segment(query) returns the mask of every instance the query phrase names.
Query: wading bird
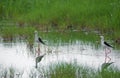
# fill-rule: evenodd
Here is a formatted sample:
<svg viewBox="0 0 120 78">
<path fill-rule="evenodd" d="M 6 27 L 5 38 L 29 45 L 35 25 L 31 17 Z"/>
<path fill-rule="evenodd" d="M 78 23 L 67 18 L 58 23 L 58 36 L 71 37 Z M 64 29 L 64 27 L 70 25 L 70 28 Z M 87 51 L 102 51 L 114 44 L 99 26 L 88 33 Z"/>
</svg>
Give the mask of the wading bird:
<svg viewBox="0 0 120 78">
<path fill-rule="evenodd" d="M 105 63 L 107 63 L 107 59 L 108 57 L 108 62 L 112 61 L 111 60 L 111 59 L 108 55 L 110 52 L 111 54 L 111 48 L 113 48 L 113 46 L 112 46 L 106 42 L 104 41 L 104 37 L 102 36 L 100 36 L 101 40 L 101 43 L 105 51 Z"/>
<path fill-rule="evenodd" d="M 38 38 L 38 33 L 39 32 L 35 31 L 35 44 L 36 42 L 38 46 L 38 50 L 34 50 L 36 51 L 38 55 L 35 60 L 36 64 L 35 68 L 36 67 L 37 69 L 37 63 L 39 63 L 45 55 L 44 53 L 44 55 L 40 55 L 40 43 L 44 44 L 45 46 L 45 44 L 39 36 Z"/>
</svg>

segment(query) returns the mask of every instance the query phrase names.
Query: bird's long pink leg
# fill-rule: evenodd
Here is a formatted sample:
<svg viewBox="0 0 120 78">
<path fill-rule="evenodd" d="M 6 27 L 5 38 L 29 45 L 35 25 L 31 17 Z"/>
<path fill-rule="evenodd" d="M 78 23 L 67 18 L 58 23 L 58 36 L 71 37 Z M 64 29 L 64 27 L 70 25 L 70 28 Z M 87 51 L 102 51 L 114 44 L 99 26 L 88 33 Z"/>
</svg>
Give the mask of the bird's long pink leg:
<svg viewBox="0 0 120 78">
<path fill-rule="evenodd" d="M 107 55 L 112 52 L 111 51 L 109 48 L 105 48 L 105 64 L 107 62 L 107 58 L 108 58 L 108 62 L 112 61 L 111 60 L 111 58 Z"/>
<path fill-rule="evenodd" d="M 105 63 L 107 63 L 107 57 L 105 57 Z"/>
<path fill-rule="evenodd" d="M 107 63 L 107 49 L 105 47 L 105 63 Z"/>
<path fill-rule="evenodd" d="M 111 59 L 108 55 L 108 60 L 109 58 L 108 63 L 112 60 Z"/>
<path fill-rule="evenodd" d="M 108 49 L 107 55 L 111 53 L 111 52 L 110 48 L 106 48 Z M 111 60 L 110 56 L 107 56 L 109 60 L 107 61 L 110 62 Z"/>
<path fill-rule="evenodd" d="M 107 48 L 108 51 L 107 54 L 111 53 L 111 52 L 110 48 Z"/>
</svg>

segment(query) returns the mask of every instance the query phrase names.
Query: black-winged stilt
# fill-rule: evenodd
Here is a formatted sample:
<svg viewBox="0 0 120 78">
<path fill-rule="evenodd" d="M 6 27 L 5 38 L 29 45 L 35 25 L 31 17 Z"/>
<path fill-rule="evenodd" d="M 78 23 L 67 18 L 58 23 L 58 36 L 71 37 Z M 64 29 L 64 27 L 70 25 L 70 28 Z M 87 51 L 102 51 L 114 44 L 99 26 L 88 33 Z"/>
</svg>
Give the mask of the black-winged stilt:
<svg viewBox="0 0 120 78">
<path fill-rule="evenodd" d="M 104 36 L 100 36 L 101 40 L 101 43 L 103 47 L 105 50 L 105 63 L 107 63 L 107 59 L 108 57 L 108 62 L 112 61 L 111 60 L 111 59 L 108 55 L 110 52 L 111 54 L 111 48 L 113 48 L 113 46 L 112 46 L 106 42 L 104 40 Z"/>
<path fill-rule="evenodd" d="M 46 54 L 40 55 L 40 43 L 44 44 L 45 46 L 45 44 L 39 36 L 38 38 L 38 33 L 39 32 L 35 31 L 35 43 L 39 44 L 38 45 L 38 50 L 34 50 L 38 53 L 38 55 L 35 60 L 36 64 L 35 68 L 36 67 L 37 69 L 37 63 L 39 63 L 45 55 Z"/>
</svg>

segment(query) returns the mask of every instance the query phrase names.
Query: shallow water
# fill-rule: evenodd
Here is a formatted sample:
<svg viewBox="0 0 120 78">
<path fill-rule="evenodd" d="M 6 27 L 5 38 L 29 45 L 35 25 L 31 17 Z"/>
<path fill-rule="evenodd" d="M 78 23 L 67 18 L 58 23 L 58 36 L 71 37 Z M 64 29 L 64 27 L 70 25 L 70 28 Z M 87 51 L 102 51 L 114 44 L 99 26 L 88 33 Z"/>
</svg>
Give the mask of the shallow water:
<svg viewBox="0 0 120 78">
<path fill-rule="evenodd" d="M 60 45 L 56 45 L 46 46 L 42 45 L 40 46 L 41 50 L 41 54 L 47 53 L 46 54 L 42 60 L 39 64 L 38 67 L 42 66 L 46 66 L 52 63 L 63 62 L 61 61 L 70 62 L 76 62 L 78 64 L 88 66 L 95 68 L 100 68 L 102 64 L 106 60 L 104 60 L 105 58 L 103 48 L 100 47 L 96 49 L 91 43 L 84 44 L 80 41 L 76 41 L 73 43 L 65 43 Z M 28 47 L 26 42 L 19 42 L 17 43 L 0 43 L 0 72 L 2 72 L 4 70 L 13 67 L 11 68 L 15 69 L 15 73 L 19 73 L 22 72 L 22 78 L 29 78 L 28 73 L 29 75 L 30 70 L 36 70 L 35 67 L 35 60 L 36 54 L 35 56 L 35 51 L 31 52 Z M 112 49 L 112 53 L 109 54 L 109 55 L 111 58 L 111 62 L 114 62 L 113 66 L 120 68 L 120 61 L 119 63 L 120 58 L 120 54 L 119 50 L 116 50 Z M 35 45 L 34 47 L 36 47 Z"/>
</svg>

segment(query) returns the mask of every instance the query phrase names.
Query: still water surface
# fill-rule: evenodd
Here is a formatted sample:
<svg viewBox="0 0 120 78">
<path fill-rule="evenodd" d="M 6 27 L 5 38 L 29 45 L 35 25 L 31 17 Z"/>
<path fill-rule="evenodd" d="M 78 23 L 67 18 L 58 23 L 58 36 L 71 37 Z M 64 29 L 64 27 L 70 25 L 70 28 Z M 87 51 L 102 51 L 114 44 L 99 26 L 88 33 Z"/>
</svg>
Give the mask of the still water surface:
<svg viewBox="0 0 120 78">
<path fill-rule="evenodd" d="M 73 43 L 65 43 L 60 45 L 56 45 L 46 46 L 42 45 L 40 46 L 41 50 L 41 54 L 47 53 L 46 54 L 42 60 L 39 64 L 38 66 L 44 66 L 48 65 L 52 63 L 63 62 L 61 61 L 68 62 L 76 62 L 77 64 L 89 66 L 95 68 L 100 68 L 102 63 L 104 63 L 105 59 L 104 55 L 104 51 L 103 48 L 100 47 L 96 49 L 94 46 L 89 43 L 85 44 L 80 41 L 76 41 Z M 34 69 L 35 67 L 35 51 L 30 51 L 28 47 L 26 42 L 9 43 L 5 43 L 1 42 L 0 45 L 0 67 L 1 71 L 5 69 L 6 68 L 12 67 L 19 71 L 24 71 L 23 74 L 24 75 L 23 78 L 27 78 L 25 74 L 27 72 L 31 69 Z M 111 56 L 111 61 L 114 62 L 113 66 L 118 66 L 116 67 L 120 68 L 120 54 L 119 50 L 116 50 L 112 49 L 112 53 L 109 54 L 110 58 Z"/>
</svg>

